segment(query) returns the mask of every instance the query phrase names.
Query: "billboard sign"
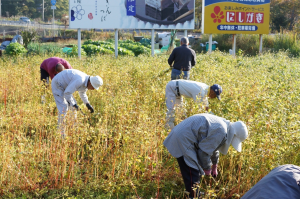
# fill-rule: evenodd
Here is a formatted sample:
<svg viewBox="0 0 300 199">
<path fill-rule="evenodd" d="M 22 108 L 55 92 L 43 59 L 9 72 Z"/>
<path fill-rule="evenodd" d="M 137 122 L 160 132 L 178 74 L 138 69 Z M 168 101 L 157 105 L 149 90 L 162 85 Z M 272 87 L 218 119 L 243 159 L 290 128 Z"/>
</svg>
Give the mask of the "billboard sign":
<svg viewBox="0 0 300 199">
<path fill-rule="evenodd" d="M 265 34 L 269 34 L 270 5 L 270 0 L 203 0 L 202 18 L 204 22 L 202 25 L 202 32 L 206 34 Z"/>
<path fill-rule="evenodd" d="M 194 16 L 195 0 L 69 0 L 69 20 L 70 28 L 85 28 L 92 29 L 90 28 L 105 29 L 179 29 L 194 29 Z"/>
</svg>

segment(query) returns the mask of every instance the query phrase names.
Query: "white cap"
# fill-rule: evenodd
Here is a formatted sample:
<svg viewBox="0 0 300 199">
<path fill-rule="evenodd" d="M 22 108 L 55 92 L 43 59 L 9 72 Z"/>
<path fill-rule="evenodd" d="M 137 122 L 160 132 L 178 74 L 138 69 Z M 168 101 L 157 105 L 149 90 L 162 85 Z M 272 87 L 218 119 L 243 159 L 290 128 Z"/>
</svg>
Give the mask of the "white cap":
<svg viewBox="0 0 300 199">
<path fill-rule="evenodd" d="M 227 134 L 227 139 L 225 143 L 219 149 L 220 152 L 225 155 L 227 154 L 230 144 L 239 152 L 243 151 L 242 150 L 242 143 L 248 136 L 248 131 L 246 126 L 243 122 L 239 121 L 237 122 L 231 123 L 230 126 L 229 130 Z"/>
<path fill-rule="evenodd" d="M 90 79 L 90 81 L 92 85 L 94 88 L 94 89 L 98 90 L 100 86 L 104 85 L 103 84 L 103 81 L 101 77 L 97 76 L 91 76 Z"/>
<path fill-rule="evenodd" d="M 239 121 L 237 122 L 231 124 L 231 125 L 234 129 L 235 130 L 235 134 L 232 140 L 231 145 L 239 152 L 243 151 L 242 150 L 242 143 L 248 136 L 248 131 L 246 126 L 243 122 Z"/>
</svg>

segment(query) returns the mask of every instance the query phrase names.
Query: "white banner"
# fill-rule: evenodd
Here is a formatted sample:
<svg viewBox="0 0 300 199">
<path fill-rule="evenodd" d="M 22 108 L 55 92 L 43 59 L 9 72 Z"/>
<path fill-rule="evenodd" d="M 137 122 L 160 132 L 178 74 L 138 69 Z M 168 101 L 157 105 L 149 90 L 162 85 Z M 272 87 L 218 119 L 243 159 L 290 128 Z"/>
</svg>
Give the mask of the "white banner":
<svg viewBox="0 0 300 199">
<path fill-rule="evenodd" d="M 90 29 L 96 28 L 99 29 L 170 29 L 194 29 L 194 14 L 195 0 L 69 0 L 69 20 L 70 28 L 77 29 L 77 28 Z"/>
</svg>

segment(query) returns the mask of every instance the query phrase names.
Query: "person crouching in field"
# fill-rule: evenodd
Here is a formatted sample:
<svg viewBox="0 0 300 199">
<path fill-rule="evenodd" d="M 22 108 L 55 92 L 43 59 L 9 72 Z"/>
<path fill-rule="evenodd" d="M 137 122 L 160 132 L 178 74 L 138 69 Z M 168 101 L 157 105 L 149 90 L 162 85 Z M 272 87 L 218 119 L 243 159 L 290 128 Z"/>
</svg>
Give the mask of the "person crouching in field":
<svg viewBox="0 0 300 199">
<path fill-rule="evenodd" d="M 174 128 L 175 112 L 175 105 L 183 106 L 182 105 L 183 101 L 179 98 L 182 96 L 188 97 L 189 98 L 193 98 L 196 103 L 204 105 L 207 112 L 209 109 L 208 98 L 216 98 L 221 99 L 220 96 L 222 92 L 222 88 L 220 85 L 216 84 L 209 86 L 207 84 L 199 82 L 188 80 L 171 80 L 166 86 L 166 95 L 165 93 L 167 110 L 166 119 L 166 129 L 170 128 L 171 130 Z"/>
<path fill-rule="evenodd" d="M 46 87 L 49 83 L 49 78 L 50 76 L 51 80 L 55 77 L 54 76 L 65 69 L 72 69 L 71 65 L 65 60 L 61 58 L 57 57 L 52 57 L 43 61 L 40 67 L 41 79 Z M 45 103 L 45 95 L 42 95 L 42 103 Z"/>
<path fill-rule="evenodd" d="M 42 63 L 40 67 L 41 79 L 41 81 L 43 81 L 49 84 L 49 78 L 50 76 L 51 80 L 55 77 L 54 76 L 65 69 L 72 69 L 72 66 L 65 60 L 61 58 L 57 57 L 50 57 L 52 58 L 45 59 Z"/>
<path fill-rule="evenodd" d="M 88 90 L 94 90 L 94 89 L 98 90 L 103 84 L 103 80 L 98 76 L 90 76 L 78 70 L 74 69 L 68 69 L 70 70 L 65 70 L 56 75 L 53 79 L 51 84 L 52 88 L 52 92 L 59 112 L 58 121 L 58 126 L 61 133 L 63 137 L 65 136 L 64 131 L 64 127 L 63 122 L 66 114 L 69 108 L 70 108 L 73 112 L 75 108 L 77 111 L 80 109 L 77 103 L 72 94 L 76 91 L 78 91 L 81 99 L 90 111 L 92 113 L 94 112 L 94 108 L 90 104 L 86 92 Z M 76 113 L 74 117 L 76 119 Z"/>
<path fill-rule="evenodd" d="M 227 154 L 230 144 L 240 153 L 242 150 L 242 142 L 248 137 L 248 133 L 246 125 L 240 121 L 233 123 L 221 117 L 210 114 L 196 114 L 184 120 L 176 126 L 175 126 L 163 143 L 173 157 L 177 158 L 180 169 L 184 182 L 186 191 L 189 191 L 189 198 L 199 196 L 196 191 L 192 191 L 195 184 L 199 183 L 201 175 L 212 175 L 216 178 L 218 174 L 217 170 L 219 158 L 219 152 L 225 155 Z"/>
<path fill-rule="evenodd" d="M 264 177 L 247 192 L 241 199 L 254 199 L 258 198 L 263 199 L 273 199 L 277 198 L 284 199 L 293 199 L 300 198 L 300 167 L 295 165 L 289 164 L 285 164 L 287 165 L 282 165 L 275 168 L 268 174 Z"/>
</svg>

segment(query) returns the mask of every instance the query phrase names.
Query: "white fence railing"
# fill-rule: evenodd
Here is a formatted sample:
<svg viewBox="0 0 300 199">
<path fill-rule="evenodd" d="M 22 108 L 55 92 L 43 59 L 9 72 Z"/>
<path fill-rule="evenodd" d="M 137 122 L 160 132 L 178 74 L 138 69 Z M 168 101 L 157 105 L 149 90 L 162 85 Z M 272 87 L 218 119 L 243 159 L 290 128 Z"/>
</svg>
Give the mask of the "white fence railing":
<svg viewBox="0 0 300 199">
<path fill-rule="evenodd" d="M 40 36 L 59 36 L 60 32 L 65 29 L 70 29 L 67 27 L 59 25 L 47 24 L 40 24 L 36 22 L 27 22 L 29 23 L 18 21 L 14 21 L 0 20 L 0 26 L 11 27 L 10 30 L 5 30 L 5 28 L 1 28 L 0 35 L 4 35 L 3 36 L 5 39 L 5 34 L 8 35 L 13 35 L 21 33 L 19 31 L 28 30 L 28 31 L 33 29 L 37 31 L 42 35 Z M 11 29 L 15 29 L 16 30 L 11 30 Z"/>
<path fill-rule="evenodd" d="M 27 28 L 27 27 L 30 28 L 48 29 L 57 28 L 65 28 L 65 26 L 49 24 L 40 24 L 36 22 L 32 21 L 34 22 L 27 22 L 29 23 L 17 21 L 12 21 L 0 20 L 0 25 L 3 26 L 15 26 Z M 67 28 L 68 30 L 68 27 Z"/>
</svg>

